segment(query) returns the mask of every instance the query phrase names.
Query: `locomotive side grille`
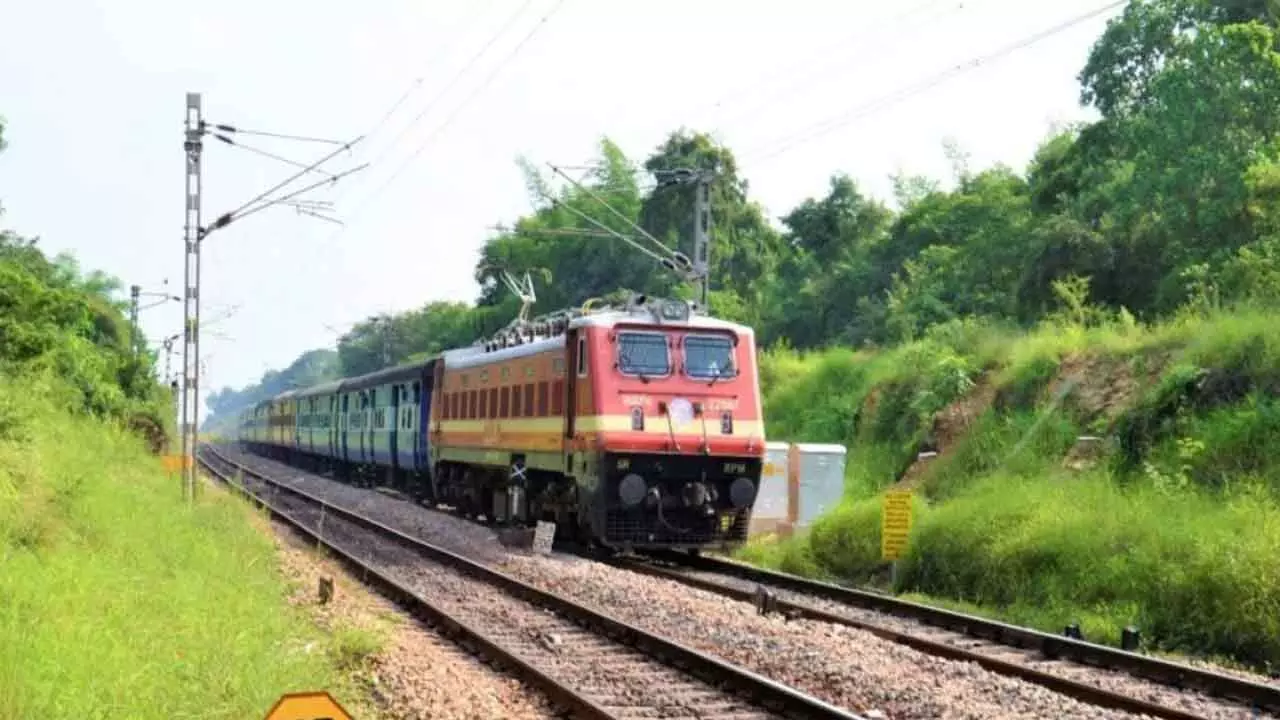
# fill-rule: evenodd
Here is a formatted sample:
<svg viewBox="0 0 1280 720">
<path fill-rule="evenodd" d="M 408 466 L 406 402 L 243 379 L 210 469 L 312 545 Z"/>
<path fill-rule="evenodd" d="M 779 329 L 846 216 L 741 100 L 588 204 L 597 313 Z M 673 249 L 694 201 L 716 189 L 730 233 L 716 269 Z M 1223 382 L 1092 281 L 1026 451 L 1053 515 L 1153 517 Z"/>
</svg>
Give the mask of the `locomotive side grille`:
<svg viewBox="0 0 1280 720">
<path fill-rule="evenodd" d="M 640 512 L 615 508 L 606 511 L 605 541 L 611 544 L 630 544 L 637 547 L 660 545 L 665 547 L 678 546 L 695 546 L 746 542 L 750 516 L 750 508 L 735 511 L 727 528 L 723 529 L 720 519 L 692 516 L 685 513 L 668 511 L 664 517 L 671 526 L 689 531 L 679 532 L 664 525 L 653 512 Z"/>
</svg>

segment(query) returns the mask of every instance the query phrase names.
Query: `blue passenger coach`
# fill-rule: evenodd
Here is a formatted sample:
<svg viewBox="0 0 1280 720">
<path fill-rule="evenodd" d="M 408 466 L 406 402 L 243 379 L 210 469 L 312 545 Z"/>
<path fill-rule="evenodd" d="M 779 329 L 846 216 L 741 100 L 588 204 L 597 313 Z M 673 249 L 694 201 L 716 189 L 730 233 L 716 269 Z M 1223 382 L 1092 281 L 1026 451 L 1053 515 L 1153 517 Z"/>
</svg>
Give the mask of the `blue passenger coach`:
<svg viewBox="0 0 1280 720">
<path fill-rule="evenodd" d="M 397 486 L 422 487 L 431 467 L 429 428 L 432 395 L 438 363 L 436 357 L 288 393 L 260 403 L 243 414 L 238 439 L 247 450 L 320 471 L 327 471 L 367 483 L 382 480 Z"/>
</svg>

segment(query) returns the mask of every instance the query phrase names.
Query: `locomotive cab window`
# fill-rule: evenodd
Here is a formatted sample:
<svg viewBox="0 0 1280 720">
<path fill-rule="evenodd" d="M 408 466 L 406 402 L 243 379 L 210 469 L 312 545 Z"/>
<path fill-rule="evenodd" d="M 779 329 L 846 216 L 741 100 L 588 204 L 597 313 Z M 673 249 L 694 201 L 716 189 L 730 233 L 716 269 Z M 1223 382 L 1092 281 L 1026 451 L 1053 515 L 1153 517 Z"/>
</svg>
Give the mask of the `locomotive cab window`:
<svg viewBox="0 0 1280 720">
<path fill-rule="evenodd" d="M 641 332 L 620 332 L 617 339 L 618 369 L 624 375 L 653 377 L 669 375 L 671 369 L 667 337 L 661 333 Z"/>
<path fill-rule="evenodd" d="M 688 376 L 701 379 L 724 379 L 736 377 L 738 371 L 734 365 L 733 344 L 731 337 L 723 335 L 690 335 L 684 340 L 685 358 L 685 371 Z"/>
</svg>

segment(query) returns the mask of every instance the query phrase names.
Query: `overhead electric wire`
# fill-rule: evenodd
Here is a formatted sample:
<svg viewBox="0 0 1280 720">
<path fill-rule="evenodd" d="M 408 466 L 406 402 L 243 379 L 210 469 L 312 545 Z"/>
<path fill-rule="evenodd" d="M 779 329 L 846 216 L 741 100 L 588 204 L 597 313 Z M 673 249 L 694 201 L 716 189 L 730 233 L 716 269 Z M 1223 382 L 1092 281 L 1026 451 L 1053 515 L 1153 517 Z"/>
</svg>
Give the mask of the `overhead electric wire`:
<svg viewBox="0 0 1280 720">
<path fill-rule="evenodd" d="M 365 133 L 365 137 L 373 137 L 386 125 L 400 108 L 423 86 L 424 78 L 419 73 L 400 96 L 370 129 Z M 429 101 L 427 107 L 398 133 L 369 164 L 376 165 L 381 159 L 419 120 L 439 97 Z M 424 63 L 421 73 L 424 73 L 433 67 L 452 50 L 452 44 L 445 44 Z M 475 19 L 484 13 L 479 13 L 472 21 L 465 24 L 463 29 L 456 34 L 464 37 L 470 30 Z M 346 197 L 349 186 L 345 186 L 334 201 L 340 201 Z M 459 73 L 465 73 L 469 66 L 465 66 Z M 488 0 L 484 5 L 487 9 L 492 0 Z M 517 11 L 516 16 L 523 10 L 523 6 Z"/>
<path fill-rule="evenodd" d="M 855 107 L 837 116 L 813 125 L 808 129 L 743 154 L 742 158 L 758 162 L 778 156 L 797 146 L 827 134 L 875 112 L 926 91 L 958 75 L 965 73 L 1042 41 L 1107 12 L 1125 6 L 1129 0 L 1117 0 L 1071 18 L 993 52 L 979 56 L 922 80 L 915 84 Z M 764 149 L 770 152 L 760 154 Z"/>
<path fill-rule="evenodd" d="M 675 252 L 620 211 L 615 208 L 599 195 L 581 183 L 574 180 L 559 168 L 552 164 L 548 163 L 550 167 L 580 190 L 596 201 L 616 217 L 629 225 L 643 237 L 649 240 L 664 252 L 672 254 Z"/>
<path fill-rule="evenodd" d="M 426 104 L 410 121 L 371 162 L 372 166 L 380 163 L 390 149 L 396 145 L 422 118 L 441 101 L 444 97 L 471 69 L 489 50 L 497 40 L 507 33 L 524 12 L 531 4 L 533 0 L 526 0 L 512 13 L 498 30 L 481 47 L 450 79 Z M 437 55 L 435 59 L 442 57 L 446 53 L 442 52 Z"/>
<path fill-rule="evenodd" d="M 670 261 L 670 259 L 661 255 L 636 241 L 634 238 L 609 227 L 583 211 L 573 207 L 567 203 L 551 196 L 543 195 L 546 199 L 554 205 L 560 207 L 581 218 L 587 222 L 599 228 L 604 232 L 627 243 L 640 252 L 656 260 L 661 263 Z"/>
<path fill-rule="evenodd" d="M 475 98 L 489 86 L 492 82 L 520 52 L 537 33 L 563 5 L 566 0 L 557 0 L 555 4 L 538 22 L 489 73 L 437 127 L 424 138 L 414 151 L 400 165 L 392 175 L 360 204 L 349 219 L 350 222 L 377 197 L 389 187 L 413 162 L 431 142 L 436 137 L 446 129 Z"/>
<path fill-rule="evenodd" d="M 880 24 L 865 26 L 824 51 L 820 60 L 797 63 L 785 70 L 752 86 L 745 86 L 717 100 L 713 105 L 716 111 L 722 111 L 724 106 L 739 98 L 749 98 L 756 101 L 742 110 L 728 113 L 720 119 L 721 123 L 749 114 L 769 105 L 772 101 L 792 95 L 798 90 L 812 85 L 812 81 L 825 76 L 833 69 L 845 67 L 854 59 L 860 59 L 868 52 L 876 49 L 893 39 L 891 33 L 901 24 L 915 15 L 940 4 L 943 0 L 927 0 L 908 9 Z M 973 0 L 963 0 L 955 3 L 945 11 L 931 15 L 912 27 L 912 31 L 923 29 L 940 20 L 952 12 L 963 11 L 972 4 Z M 844 49 L 855 41 L 874 33 L 874 38 L 871 43 L 858 45 L 854 54 L 831 57 L 828 51 L 834 48 Z M 767 88 L 776 80 L 787 80 L 772 92 Z M 809 67 L 808 72 L 800 72 L 804 67 Z"/>
<path fill-rule="evenodd" d="M 408 98 L 422 86 L 424 79 L 420 76 L 414 79 L 409 86 L 399 98 L 383 115 L 365 135 L 370 136 L 377 132 L 394 114 L 408 99 Z"/>
<path fill-rule="evenodd" d="M 296 167 L 332 177 L 332 173 L 316 168 L 307 165 L 258 148 L 241 143 L 221 133 L 216 132 L 211 134 L 217 139 L 231 146 Z"/>
<path fill-rule="evenodd" d="M 345 141 L 313 137 L 284 134 L 257 130 L 246 129 L 226 124 L 215 124 L 211 126 L 215 129 L 238 134 L 261 136 L 296 141 L 338 145 L 342 145 Z"/>
<path fill-rule="evenodd" d="M 274 200 L 264 201 L 257 205 L 236 211 L 236 212 L 222 217 L 230 217 L 230 220 L 237 220 L 265 209 L 280 204 L 327 183 L 333 183 L 342 178 L 368 167 L 368 162 L 337 174 L 332 177 L 321 180 Z"/>
<path fill-rule="evenodd" d="M 203 241 L 208 234 L 236 220 L 265 208 L 294 197 L 325 183 L 331 183 L 368 165 L 367 164 L 338 174 L 273 201 L 263 202 L 268 196 L 284 187 L 311 170 L 318 167 L 345 150 L 349 150 L 364 138 L 361 136 L 344 144 L 327 155 L 244 203 L 236 209 L 221 215 L 209 226 L 199 230 L 199 241 Z M 259 201 L 263 204 L 255 206 Z"/>
</svg>

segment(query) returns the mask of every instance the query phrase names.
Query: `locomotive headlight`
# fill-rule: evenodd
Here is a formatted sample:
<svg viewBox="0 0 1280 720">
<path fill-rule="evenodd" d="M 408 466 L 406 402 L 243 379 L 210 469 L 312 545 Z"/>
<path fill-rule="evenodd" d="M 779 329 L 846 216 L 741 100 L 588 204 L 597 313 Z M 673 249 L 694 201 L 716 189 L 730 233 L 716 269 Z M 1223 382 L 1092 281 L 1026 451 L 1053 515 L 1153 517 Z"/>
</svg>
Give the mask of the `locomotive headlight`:
<svg viewBox="0 0 1280 720">
<path fill-rule="evenodd" d="M 675 321 L 685 321 L 689 320 L 690 310 L 688 303 L 678 300 L 666 300 L 661 307 L 661 314 L 664 320 Z"/>
<path fill-rule="evenodd" d="M 735 507 L 740 508 L 744 508 L 750 506 L 754 502 L 757 490 L 754 482 L 749 478 L 740 476 L 734 480 L 730 487 L 730 500 Z"/>
<path fill-rule="evenodd" d="M 635 473 L 629 473 L 622 478 L 618 486 L 619 499 L 624 507 L 633 507 L 639 504 L 644 500 L 647 490 L 647 483 L 643 477 Z"/>
</svg>

